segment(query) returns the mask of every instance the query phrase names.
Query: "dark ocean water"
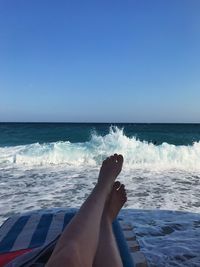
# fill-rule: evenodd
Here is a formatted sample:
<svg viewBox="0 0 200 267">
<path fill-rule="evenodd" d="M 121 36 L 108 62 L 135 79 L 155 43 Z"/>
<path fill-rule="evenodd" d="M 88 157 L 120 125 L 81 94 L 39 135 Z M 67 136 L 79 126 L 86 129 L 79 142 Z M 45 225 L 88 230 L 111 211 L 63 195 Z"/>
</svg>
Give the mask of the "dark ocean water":
<svg viewBox="0 0 200 267">
<path fill-rule="evenodd" d="M 61 141 L 69 141 L 73 143 L 80 142 L 85 142 L 90 140 L 92 132 L 96 131 L 97 134 L 104 136 L 109 133 L 110 126 L 116 126 L 124 129 L 124 134 L 129 138 L 134 136 L 141 141 L 154 142 L 159 145 L 164 142 L 176 145 L 192 145 L 193 142 L 198 142 L 200 139 L 200 124 L 140 124 L 122 123 L 118 124 L 114 123 L 113 124 L 107 123 L 0 123 L 0 146 L 12 146 L 29 144 L 34 143 L 45 143 Z"/>
</svg>

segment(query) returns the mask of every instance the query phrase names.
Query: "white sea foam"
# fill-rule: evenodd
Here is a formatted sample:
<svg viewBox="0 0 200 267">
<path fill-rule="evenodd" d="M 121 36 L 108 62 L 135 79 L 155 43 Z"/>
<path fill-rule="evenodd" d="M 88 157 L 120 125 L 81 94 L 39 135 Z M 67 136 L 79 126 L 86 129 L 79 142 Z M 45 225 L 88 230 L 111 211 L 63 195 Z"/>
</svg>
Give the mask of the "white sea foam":
<svg viewBox="0 0 200 267">
<path fill-rule="evenodd" d="M 21 146 L 9 147 L 0 148 L 0 163 L 3 163 L 19 165 L 28 165 L 33 166 L 55 164 L 55 165 L 62 164 L 77 165 L 75 166 L 85 165 L 92 166 L 99 165 L 105 157 L 116 152 L 124 155 L 125 161 L 125 166 L 128 168 L 138 168 L 163 169 L 174 169 L 174 168 L 191 170 L 200 169 L 200 142 L 196 142 L 190 146 L 177 146 L 163 142 L 161 145 L 156 145 L 138 140 L 134 137 L 129 138 L 124 134 L 122 129 L 114 128 L 111 127 L 109 134 L 102 136 L 93 133 L 91 137 L 90 141 L 81 143 L 59 142 L 39 144 L 39 143 Z"/>
</svg>

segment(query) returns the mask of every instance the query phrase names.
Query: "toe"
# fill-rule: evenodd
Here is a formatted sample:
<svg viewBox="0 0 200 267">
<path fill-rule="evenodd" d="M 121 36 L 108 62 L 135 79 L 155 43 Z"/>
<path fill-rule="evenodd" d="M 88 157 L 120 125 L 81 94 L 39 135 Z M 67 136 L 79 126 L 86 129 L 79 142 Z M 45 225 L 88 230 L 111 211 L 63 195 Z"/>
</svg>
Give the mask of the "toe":
<svg viewBox="0 0 200 267">
<path fill-rule="evenodd" d="M 116 190 L 120 188 L 121 183 L 118 181 L 117 180 L 114 184 L 113 188 L 115 189 L 113 190 Z"/>
<path fill-rule="evenodd" d="M 109 159 L 114 162 L 115 160 L 116 162 L 115 156 L 113 154 L 112 157 L 111 155 Z"/>
<path fill-rule="evenodd" d="M 126 191 L 124 183 L 123 185 L 122 183 L 119 189 L 120 192 L 122 196 L 125 196 L 126 195 Z"/>
<path fill-rule="evenodd" d="M 116 161 L 117 161 L 118 157 L 118 154 L 115 153 L 114 156 L 113 156 Z"/>
<path fill-rule="evenodd" d="M 124 186 L 122 187 L 121 185 L 122 190 L 121 188 L 121 196 L 123 200 L 123 201 L 127 201 L 127 196 L 126 191 Z"/>
<path fill-rule="evenodd" d="M 117 156 L 117 160 L 121 165 L 123 162 L 123 156 L 121 154 Z"/>
<path fill-rule="evenodd" d="M 123 184 L 121 184 L 120 189 L 121 191 L 125 191 L 125 185 Z"/>
</svg>

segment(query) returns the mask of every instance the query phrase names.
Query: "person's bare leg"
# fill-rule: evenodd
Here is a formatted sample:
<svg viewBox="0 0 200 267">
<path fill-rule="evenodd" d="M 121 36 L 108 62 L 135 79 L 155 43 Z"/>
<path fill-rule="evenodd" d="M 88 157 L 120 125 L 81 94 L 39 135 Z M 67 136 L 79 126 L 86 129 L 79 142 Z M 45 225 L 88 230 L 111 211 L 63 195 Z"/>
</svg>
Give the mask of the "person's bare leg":
<svg viewBox="0 0 200 267">
<path fill-rule="evenodd" d="M 93 267 L 108 267 L 112 266 L 117 267 L 121 267 L 123 266 L 117 245 L 113 231 L 112 227 L 112 223 L 117 216 L 122 207 L 127 200 L 126 193 L 124 186 L 119 183 L 121 182 L 115 182 L 109 198 L 105 206 L 102 218 L 99 238 L 99 242 L 96 254 L 93 265 Z"/>
<path fill-rule="evenodd" d="M 58 266 L 60 267 L 64 266 L 71 267 L 75 266 L 76 267 L 82 266 L 91 267 L 94 259 L 97 248 L 99 237 L 101 219 L 104 208 L 105 203 L 108 196 L 112 188 L 114 181 L 122 169 L 123 159 L 122 155 L 115 155 L 108 158 L 104 161 L 100 170 L 98 181 L 95 187 L 92 192 L 87 199 L 83 204 L 78 212 L 71 221 L 69 225 L 65 229 L 60 238 L 47 264 L 48 267 L 54 266 Z"/>
</svg>

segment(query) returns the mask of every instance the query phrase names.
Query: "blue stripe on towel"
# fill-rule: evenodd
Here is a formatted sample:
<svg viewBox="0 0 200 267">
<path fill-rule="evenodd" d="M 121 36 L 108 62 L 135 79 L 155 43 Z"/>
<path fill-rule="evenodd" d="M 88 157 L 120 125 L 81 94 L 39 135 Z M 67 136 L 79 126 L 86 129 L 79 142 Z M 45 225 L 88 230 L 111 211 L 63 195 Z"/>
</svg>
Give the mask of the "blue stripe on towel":
<svg viewBox="0 0 200 267">
<path fill-rule="evenodd" d="M 76 212 L 68 212 L 70 213 L 66 213 L 64 218 L 63 227 L 63 231 L 65 227 L 70 221 L 74 216 Z"/>
<path fill-rule="evenodd" d="M 30 216 L 21 216 L 11 228 L 7 234 L 0 243 L 0 253 L 4 253 L 9 252 L 12 248 L 15 241 L 18 236 L 23 229 L 27 222 Z"/>
<path fill-rule="evenodd" d="M 30 243 L 29 248 L 33 248 L 38 247 L 43 245 L 46 239 L 47 234 L 53 218 L 53 214 L 45 214 L 43 215 L 42 215 L 37 227 L 33 235 Z"/>
<path fill-rule="evenodd" d="M 122 261 L 124 267 L 134 267 L 133 261 L 130 254 L 129 249 L 124 236 L 123 232 L 119 223 L 116 219 L 113 223 L 113 231 L 115 235 L 115 239 L 116 239 L 120 254 Z"/>
</svg>

